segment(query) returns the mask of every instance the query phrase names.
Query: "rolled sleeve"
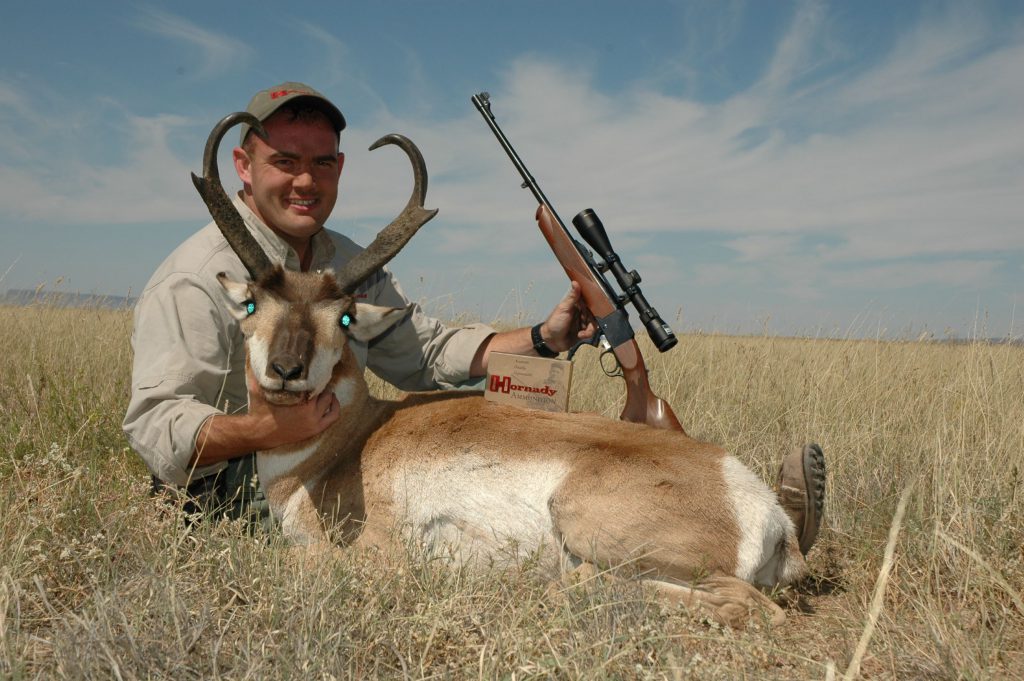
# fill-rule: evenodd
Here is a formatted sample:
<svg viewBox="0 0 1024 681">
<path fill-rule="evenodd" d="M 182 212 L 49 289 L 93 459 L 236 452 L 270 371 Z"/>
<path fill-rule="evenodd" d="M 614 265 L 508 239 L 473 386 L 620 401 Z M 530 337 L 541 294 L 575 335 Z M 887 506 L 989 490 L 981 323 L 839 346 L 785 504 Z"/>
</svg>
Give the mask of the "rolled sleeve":
<svg viewBox="0 0 1024 681">
<path fill-rule="evenodd" d="M 496 332 L 485 324 L 473 324 L 450 328 L 423 313 L 419 306 L 414 304 L 410 313 L 397 325 L 369 344 L 366 366 L 377 375 L 401 389 L 409 391 L 455 388 L 469 380 L 472 361 L 483 342 Z M 367 301 L 377 305 L 396 307 L 407 306 L 409 302 L 394 277 L 386 269 L 367 292 Z"/>
<path fill-rule="evenodd" d="M 221 412 L 213 407 L 182 398 L 178 382 L 169 379 L 151 387 L 141 387 L 133 391 L 132 399 L 124 424 L 124 430 L 133 449 L 142 457 L 153 474 L 165 482 L 180 486 L 187 485 L 192 477 L 201 477 L 211 472 L 216 468 L 192 470 L 188 465 L 194 449 L 196 437 L 203 423 L 212 416 Z"/>
<path fill-rule="evenodd" d="M 131 396 L 123 427 L 131 445 L 145 461 L 152 472 L 166 482 L 184 486 L 191 478 L 211 473 L 216 467 L 192 471 L 189 467 L 197 435 L 204 422 L 213 415 L 244 406 L 244 355 L 226 319 L 222 302 L 211 297 L 209 283 L 197 274 L 174 274 L 146 291 L 136 307 L 133 337 L 134 358 Z M 237 383 L 241 380 L 241 396 Z"/>
</svg>

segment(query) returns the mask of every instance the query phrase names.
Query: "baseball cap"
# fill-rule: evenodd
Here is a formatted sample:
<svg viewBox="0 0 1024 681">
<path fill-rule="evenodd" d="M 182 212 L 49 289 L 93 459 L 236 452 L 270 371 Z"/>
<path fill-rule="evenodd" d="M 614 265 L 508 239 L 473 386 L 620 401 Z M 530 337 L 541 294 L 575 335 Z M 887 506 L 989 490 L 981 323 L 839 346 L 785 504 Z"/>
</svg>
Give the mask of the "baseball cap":
<svg viewBox="0 0 1024 681">
<path fill-rule="evenodd" d="M 300 99 L 309 99 L 314 107 L 325 113 L 338 133 L 346 127 L 346 120 L 338 108 L 319 92 L 305 84 L 297 82 L 286 82 L 270 88 L 257 92 L 251 100 L 246 110 L 262 122 L 266 120 L 284 104 Z M 244 144 L 245 139 L 251 127 L 243 122 L 240 133 L 240 144 Z"/>
</svg>

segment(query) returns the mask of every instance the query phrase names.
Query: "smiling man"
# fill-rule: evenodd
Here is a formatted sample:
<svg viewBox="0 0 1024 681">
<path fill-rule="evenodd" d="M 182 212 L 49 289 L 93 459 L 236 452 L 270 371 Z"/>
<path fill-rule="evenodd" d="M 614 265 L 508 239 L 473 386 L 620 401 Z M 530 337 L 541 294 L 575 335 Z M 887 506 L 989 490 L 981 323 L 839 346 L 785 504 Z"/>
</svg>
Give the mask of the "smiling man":
<svg viewBox="0 0 1024 681">
<path fill-rule="evenodd" d="M 246 372 L 243 336 L 237 320 L 228 312 L 216 275 L 222 271 L 235 280 L 245 280 L 247 271 L 212 221 L 177 248 L 156 270 L 137 303 L 132 341 L 134 356 L 131 398 L 123 426 L 130 443 L 152 472 L 155 489 L 185 489 L 185 510 L 200 516 L 214 512 L 232 517 L 267 518 L 266 505 L 254 475 L 255 451 L 300 442 L 321 433 L 338 418 L 337 398 L 327 391 L 295 406 L 272 405 L 262 398 L 258 384 Z M 338 269 L 363 249 L 348 238 L 324 227 L 335 205 L 344 158 L 338 147 L 346 122 L 340 110 L 320 93 L 302 83 L 285 83 L 255 94 L 247 109 L 266 127 L 266 140 L 242 126 L 239 146 L 233 150 L 234 167 L 244 186 L 233 201 L 246 226 L 272 262 L 301 271 Z M 480 323 L 451 328 L 427 316 L 415 305 L 402 321 L 367 343 L 352 343 L 361 365 L 404 391 L 460 387 L 485 374 L 490 351 L 550 356 L 593 334 L 594 325 L 580 303 L 576 284 L 542 324 L 500 333 Z M 357 297 L 372 304 L 394 307 L 410 305 L 391 273 L 384 267 L 357 289 Z"/>
<path fill-rule="evenodd" d="M 236 170 L 244 185 L 242 197 L 248 207 L 299 255 L 299 262 L 308 270 L 312 237 L 323 228 L 336 203 L 340 175 L 344 161 L 344 154 L 338 151 L 339 132 L 346 126 L 340 112 L 328 108 L 322 109 L 288 107 L 263 122 L 269 141 L 265 141 L 245 127 L 242 131 L 242 146 L 235 149 L 233 154 Z"/>
</svg>

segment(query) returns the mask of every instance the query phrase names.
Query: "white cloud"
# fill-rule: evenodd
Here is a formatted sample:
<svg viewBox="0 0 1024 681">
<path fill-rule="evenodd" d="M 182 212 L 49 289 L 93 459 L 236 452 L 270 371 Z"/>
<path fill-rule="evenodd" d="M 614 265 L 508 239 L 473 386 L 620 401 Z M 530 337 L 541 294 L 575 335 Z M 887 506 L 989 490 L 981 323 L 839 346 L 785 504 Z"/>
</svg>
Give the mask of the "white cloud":
<svg viewBox="0 0 1024 681">
<path fill-rule="evenodd" d="M 28 172 L 24 169 L 0 165 L 0 213 L 24 221 L 36 221 L 57 224 L 120 224 L 162 222 L 183 219 L 202 219 L 203 208 L 187 178 L 192 169 L 171 152 L 168 146 L 168 136 L 186 123 L 185 119 L 175 116 L 133 117 L 126 120 L 124 138 L 130 151 L 122 164 L 112 167 L 98 167 L 79 158 L 68 158 L 59 167 L 41 172 Z"/>
<path fill-rule="evenodd" d="M 140 10 L 140 14 L 133 22 L 137 27 L 182 44 L 183 53 L 199 59 L 192 77 L 197 80 L 206 80 L 222 76 L 247 62 L 253 55 L 251 48 L 241 41 L 197 25 L 176 15 L 149 6 Z"/>
<path fill-rule="evenodd" d="M 11 83 L 0 83 L 0 106 L 17 108 L 23 112 L 25 108 L 23 95 Z"/>
<path fill-rule="evenodd" d="M 988 260 L 950 259 L 939 262 L 925 263 L 920 262 L 878 265 L 869 267 L 859 267 L 855 270 L 844 272 L 834 272 L 829 274 L 829 283 L 836 287 L 879 290 L 899 289 L 916 286 L 929 285 L 952 286 L 983 283 L 999 265 L 998 261 Z"/>
<path fill-rule="evenodd" d="M 725 245 L 735 251 L 739 262 L 763 260 L 789 254 L 797 247 L 798 239 L 792 235 L 766 234 L 757 234 L 727 241 Z"/>
<path fill-rule="evenodd" d="M 312 41 L 318 48 L 316 88 L 323 92 L 330 92 L 334 101 L 344 112 L 349 101 L 357 98 L 371 106 L 385 108 L 384 100 L 369 81 L 357 59 L 353 58 L 346 43 L 324 27 L 305 21 L 295 21 L 294 24 L 299 32 Z"/>
<path fill-rule="evenodd" d="M 755 89 L 761 91 L 767 96 L 776 96 L 790 93 L 792 83 L 813 69 L 821 55 L 814 49 L 816 40 L 821 36 L 821 25 L 825 18 L 825 12 L 821 2 L 814 0 L 806 0 L 799 4 L 789 29 L 776 48 L 772 61 L 766 73 Z"/>
</svg>

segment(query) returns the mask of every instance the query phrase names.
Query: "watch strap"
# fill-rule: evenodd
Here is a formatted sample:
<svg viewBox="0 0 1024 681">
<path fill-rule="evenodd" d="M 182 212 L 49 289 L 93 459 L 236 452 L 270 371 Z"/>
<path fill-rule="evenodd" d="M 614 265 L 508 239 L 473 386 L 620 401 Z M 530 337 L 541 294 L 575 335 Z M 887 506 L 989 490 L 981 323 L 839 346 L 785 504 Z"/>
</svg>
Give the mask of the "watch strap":
<svg viewBox="0 0 1024 681">
<path fill-rule="evenodd" d="M 540 332 L 541 322 L 531 328 L 531 338 L 534 350 L 536 351 L 539 356 L 546 358 L 554 358 L 558 356 L 558 353 L 548 346 L 543 339 Z"/>
</svg>

